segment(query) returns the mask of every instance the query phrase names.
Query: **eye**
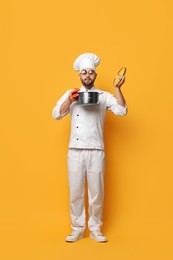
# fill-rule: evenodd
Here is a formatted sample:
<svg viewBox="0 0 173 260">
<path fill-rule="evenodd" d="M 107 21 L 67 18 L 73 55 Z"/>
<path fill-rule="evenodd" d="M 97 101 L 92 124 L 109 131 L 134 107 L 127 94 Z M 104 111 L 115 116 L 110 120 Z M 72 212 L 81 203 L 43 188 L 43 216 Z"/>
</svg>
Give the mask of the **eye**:
<svg viewBox="0 0 173 260">
<path fill-rule="evenodd" d="M 87 71 L 86 70 L 82 70 L 81 73 L 83 75 L 87 74 Z"/>
</svg>

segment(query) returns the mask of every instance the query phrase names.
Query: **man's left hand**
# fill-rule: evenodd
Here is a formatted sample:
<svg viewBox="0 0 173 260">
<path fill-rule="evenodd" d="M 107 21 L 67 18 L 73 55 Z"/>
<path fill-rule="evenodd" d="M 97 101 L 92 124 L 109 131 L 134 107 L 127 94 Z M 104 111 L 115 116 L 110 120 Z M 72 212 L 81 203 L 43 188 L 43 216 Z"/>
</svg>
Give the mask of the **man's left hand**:
<svg viewBox="0 0 173 260">
<path fill-rule="evenodd" d="M 119 75 L 119 80 L 116 84 L 115 87 L 120 88 L 123 84 L 125 81 L 125 76 L 120 77 Z"/>
</svg>

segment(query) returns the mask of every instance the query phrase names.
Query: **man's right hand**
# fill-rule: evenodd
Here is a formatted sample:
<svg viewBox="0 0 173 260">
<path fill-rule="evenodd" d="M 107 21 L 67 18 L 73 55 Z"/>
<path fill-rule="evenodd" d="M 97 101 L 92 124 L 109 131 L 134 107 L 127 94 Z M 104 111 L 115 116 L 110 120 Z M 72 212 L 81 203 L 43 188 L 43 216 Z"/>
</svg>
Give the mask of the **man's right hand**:
<svg viewBox="0 0 173 260">
<path fill-rule="evenodd" d="M 69 97 L 70 101 L 73 102 L 77 100 L 79 94 L 76 93 L 80 90 L 79 88 L 75 88 L 74 90 L 70 92 Z"/>
</svg>

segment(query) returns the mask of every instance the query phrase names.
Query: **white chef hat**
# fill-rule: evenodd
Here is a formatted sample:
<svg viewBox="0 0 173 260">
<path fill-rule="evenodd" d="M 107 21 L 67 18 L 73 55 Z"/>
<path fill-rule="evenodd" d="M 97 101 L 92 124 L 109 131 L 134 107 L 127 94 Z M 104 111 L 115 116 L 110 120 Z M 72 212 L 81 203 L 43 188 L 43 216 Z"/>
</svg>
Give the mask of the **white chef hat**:
<svg viewBox="0 0 173 260">
<path fill-rule="evenodd" d="M 90 53 L 85 53 L 78 56 L 78 57 L 75 61 L 73 65 L 74 70 L 80 71 L 80 73 L 83 69 L 88 68 L 92 68 L 94 71 L 96 68 L 96 66 L 100 64 L 100 59 L 97 55 Z"/>
</svg>

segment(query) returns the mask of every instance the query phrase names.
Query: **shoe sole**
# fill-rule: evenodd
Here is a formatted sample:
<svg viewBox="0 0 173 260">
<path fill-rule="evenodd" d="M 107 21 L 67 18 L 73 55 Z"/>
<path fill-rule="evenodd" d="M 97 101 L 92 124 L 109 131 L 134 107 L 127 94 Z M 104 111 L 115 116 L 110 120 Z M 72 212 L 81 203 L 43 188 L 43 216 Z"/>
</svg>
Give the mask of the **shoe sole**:
<svg viewBox="0 0 173 260">
<path fill-rule="evenodd" d="M 81 236 L 80 236 L 75 240 L 70 240 L 66 239 L 65 242 L 72 243 L 76 242 L 84 237 L 82 234 Z"/>
</svg>

